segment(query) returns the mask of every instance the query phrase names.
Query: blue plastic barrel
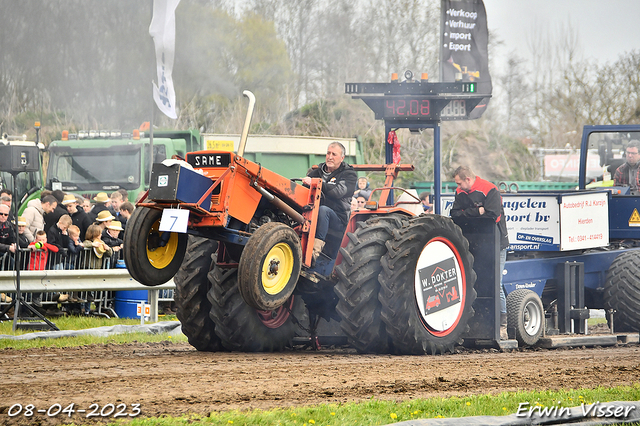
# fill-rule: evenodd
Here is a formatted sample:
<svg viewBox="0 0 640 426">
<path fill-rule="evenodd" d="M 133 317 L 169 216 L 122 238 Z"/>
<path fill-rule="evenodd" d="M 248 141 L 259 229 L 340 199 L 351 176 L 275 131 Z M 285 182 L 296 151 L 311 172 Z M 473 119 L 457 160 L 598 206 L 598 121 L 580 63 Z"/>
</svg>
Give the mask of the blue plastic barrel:
<svg viewBox="0 0 640 426">
<path fill-rule="evenodd" d="M 115 298 L 114 309 L 119 318 L 131 318 L 135 319 L 140 317 L 137 316 L 137 305 L 143 302 L 148 303 L 148 290 L 131 290 L 127 291 L 115 291 Z"/>
</svg>

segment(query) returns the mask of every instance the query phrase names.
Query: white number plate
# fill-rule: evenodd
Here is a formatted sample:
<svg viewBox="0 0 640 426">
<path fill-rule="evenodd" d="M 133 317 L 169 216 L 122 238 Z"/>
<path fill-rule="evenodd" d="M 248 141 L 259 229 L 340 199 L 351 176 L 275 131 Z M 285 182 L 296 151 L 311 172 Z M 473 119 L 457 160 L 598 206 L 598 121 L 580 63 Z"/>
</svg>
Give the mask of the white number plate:
<svg viewBox="0 0 640 426">
<path fill-rule="evenodd" d="M 164 209 L 162 215 L 160 223 L 159 230 L 163 232 L 169 232 L 186 233 L 188 224 L 189 216 L 189 210 L 183 209 Z"/>
</svg>

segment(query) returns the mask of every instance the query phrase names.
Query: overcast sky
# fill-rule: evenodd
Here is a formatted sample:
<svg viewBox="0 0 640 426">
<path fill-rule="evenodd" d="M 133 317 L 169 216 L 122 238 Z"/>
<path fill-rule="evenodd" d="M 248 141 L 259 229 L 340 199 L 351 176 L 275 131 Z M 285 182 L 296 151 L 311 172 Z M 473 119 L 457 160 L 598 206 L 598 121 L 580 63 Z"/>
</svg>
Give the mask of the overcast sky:
<svg viewBox="0 0 640 426">
<path fill-rule="evenodd" d="M 518 56 L 528 59 L 529 53 L 527 43 L 536 27 L 542 30 L 542 35 L 558 33 L 560 26 L 565 27 L 569 24 L 577 31 L 579 43 L 584 59 L 595 58 L 600 63 L 616 61 L 619 54 L 635 49 L 640 51 L 640 0 L 484 0 L 489 30 L 505 42 L 506 47 L 501 49 L 500 55 L 519 49 Z"/>
</svg>

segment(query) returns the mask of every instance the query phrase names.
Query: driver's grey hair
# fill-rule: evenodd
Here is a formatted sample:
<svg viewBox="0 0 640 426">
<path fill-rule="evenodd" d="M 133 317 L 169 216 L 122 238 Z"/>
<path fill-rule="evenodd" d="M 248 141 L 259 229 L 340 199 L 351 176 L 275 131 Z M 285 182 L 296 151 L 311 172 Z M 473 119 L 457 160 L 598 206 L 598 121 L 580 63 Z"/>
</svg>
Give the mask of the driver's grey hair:
<svg viewBox="0 0 640 426">
<path fill-rule="evenodd" d="M 342 154 L 342 158 L 346 156 L 346 150 L 345 146 L 341 143 L 337 141 L 336 141 L 329 143 L 329 146 L 338 146 L 341 150 Z"/>
</svg>

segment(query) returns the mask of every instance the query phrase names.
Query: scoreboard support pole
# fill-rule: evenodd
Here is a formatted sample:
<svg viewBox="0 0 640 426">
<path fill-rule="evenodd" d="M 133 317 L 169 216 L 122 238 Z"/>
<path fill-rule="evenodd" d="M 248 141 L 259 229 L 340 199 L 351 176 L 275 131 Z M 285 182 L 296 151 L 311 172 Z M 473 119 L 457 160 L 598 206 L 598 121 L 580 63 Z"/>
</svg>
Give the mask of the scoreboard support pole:
<svg viewBox="0 0 640 426">
<path fill-rule="evenodd" d="M 388 143 L 389 135 L 394 129 L 405 128 L 421 130 L 429 128 L 433 129 L 434 135 L 434 186 L 433 201 L 435 214 L 441 214 L 441 152 L 440 129 L 440 121 L 429 123 L 424 122 L 413 124 L 404 123 L 401 125 L 394 121 L 384 120 L 385 124 L 385 158 L 386 164 L 393 164 L 393 146 Z M 393 190 L 391 190 L 387 202 L 388 205 L 392 205 L 394 198 Z"/>
</svg>

